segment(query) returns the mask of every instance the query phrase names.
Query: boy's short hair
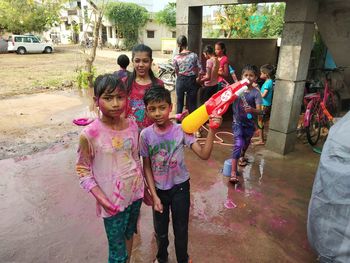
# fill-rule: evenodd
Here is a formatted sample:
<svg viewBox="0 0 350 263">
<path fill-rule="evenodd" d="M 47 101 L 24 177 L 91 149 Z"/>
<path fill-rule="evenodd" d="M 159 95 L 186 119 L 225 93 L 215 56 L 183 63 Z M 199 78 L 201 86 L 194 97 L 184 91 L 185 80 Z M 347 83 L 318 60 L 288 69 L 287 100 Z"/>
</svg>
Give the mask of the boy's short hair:
<svg viewBox="0 0 350 263">
<path fill-rule="evenodd" d="M 117 59 L 117 63 L 121 68 L 126 69 L 128 66 L 130 62 L 129 57 L 124 54 L 120 54 L 122 55 L 119 55 Z"/>
<path fill-rule="evenodd" d="M 254 72 L 255 76 L 258 77 L 259 75 L 259 70 L 258 70 L 257 66 L 249 64 L 247 64 L 243 67 L 242 72 L 242 76 L 245 72 L 246 71 L 250 71 Z"/>
<path fill-rule="evenodd" d="M 275 74 L 275 67 L 273 65 L 269 64 L 265 64 L 261 66 L 260 69 L 261 72 L 268 75 L 271 79 L 274 78 Z"/>
<path fill-rule="evenodd" d="M 160 85 L 154 85 L 149 89 L 147 90 L 143 98 L 145 106 L 147 107 L 147 105 L 151 102 L 159 102 L 164 101 L 170 105 L 172 104 L 171 99 L 171 95 L 169 90 Z"/>
<path fill-rule="evenodd" d="M 101 97 L 102 94 L 107 93 L 107 94 L 111 93 L 117 88 L 121 91 L 126 92 L 126 87 L 123 81 L 113 74 L 102 74 L 104 75 L 100 75 L 95 79 L 94 84 L 94 96 L 98 98 Z"/>
</svg>

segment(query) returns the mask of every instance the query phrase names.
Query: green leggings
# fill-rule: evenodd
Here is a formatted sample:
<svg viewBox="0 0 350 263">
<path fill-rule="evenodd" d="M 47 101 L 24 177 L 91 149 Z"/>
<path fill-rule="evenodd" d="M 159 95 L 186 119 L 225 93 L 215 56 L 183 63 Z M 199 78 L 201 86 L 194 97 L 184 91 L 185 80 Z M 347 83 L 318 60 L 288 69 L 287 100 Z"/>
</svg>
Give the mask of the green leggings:
<svg viewBox="0 0 350 263">
<path fill-rule="evenodd" d="M 129 240 L 132 238 L 134 233 L 137 233 L 137 223 L 140 211 L 142 200 L 141 199 L 134 202 L 123 211 L 113 216 L 104 219 L 104 224 L 109 246 L 109 256 L 108 263 L 123 263 L 127 262 L 128 256 L 125 239 Z"/>
</svg>

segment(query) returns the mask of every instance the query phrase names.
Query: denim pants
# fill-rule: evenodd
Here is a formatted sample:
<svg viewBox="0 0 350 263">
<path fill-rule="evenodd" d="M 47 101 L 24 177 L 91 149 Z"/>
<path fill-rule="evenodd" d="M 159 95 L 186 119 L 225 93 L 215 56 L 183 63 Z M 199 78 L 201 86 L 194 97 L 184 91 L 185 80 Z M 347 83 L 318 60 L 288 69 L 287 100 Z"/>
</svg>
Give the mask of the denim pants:
<svg viewBox="0 0 350 263">
<path fill-rule="evenodd" d="M 198 89 L 196 81 L 196 77 L 195 75 L 191 76 L 185 76 L 179 75 L 176 80 L 176 86 L 177 104 L 177 108 L 176 112 L 177 114 L 182 113 L 184 105 L 184 95 L 186 91 L 186 99 L 188 110 L 190 113 L 194 111 L 197 107 L 197 93 Z"/>
<path fill-rule="evenodd" d="M 167 249 L 169 244 L 168 236 L 169 220 L 169 214 L 171 209 L 173 228 L 175 239 L 174 241 L 177 260 L 178 263 L 187 263 L 189 258 L 187 253 L 188 237 L 189 210 L 190 206 L 190 187 L 189 180 L 188 180 L 168 190 L 163 190 L 157 189 L 157 194 L 161 201 L 163 206 L 163 213 L 153 211 L 153 217 L 158 249 L 157 256 L 156 256 L 159 263 L 166 263 L 168 259 L 168 253 Z"/>
</svg>

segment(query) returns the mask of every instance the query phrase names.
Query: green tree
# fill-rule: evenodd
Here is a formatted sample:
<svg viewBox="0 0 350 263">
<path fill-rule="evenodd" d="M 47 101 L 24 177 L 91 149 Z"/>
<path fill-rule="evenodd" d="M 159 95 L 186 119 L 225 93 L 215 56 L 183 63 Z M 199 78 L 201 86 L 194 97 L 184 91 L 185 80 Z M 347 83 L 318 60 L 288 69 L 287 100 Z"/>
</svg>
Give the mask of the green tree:
<svg viewBox="0 0 350 263">
<path fill-rule="evenodd" d="M 112 3 L 108 4 L 107 8 L 106 13 L 107 18 L 114 24 L 119 34 L 125 38 L 125 43 L 124 41 L 125 48 L 130 49 L 138 42 L 139 32 L 140 29 L 145 26 L 149 18 L 149 14 L 145 8 L 133 3 L 115 2 L 117 3 Z"/>
<path fill-rule="evenodd" d="M 280 37 L 282 33 L 284 21 L 285 5 L 284 3 L 279 3 L 277 4 L 254 4 L 232 5 L 227 5 L 220 8 L 219 14 L 217 17 L 217 21 L 224 33 L 225 37 L 230 38 L 263 38 Z"/>
<path fill-rule="evenodd" d="M 164 24 L 170 28 L 175 28 L 176 26 L 176 3 L 168 3 L 164 9 L 156 13 L 155 18 L 156 22 L 157 22 L 160 24 Z"/>
<path fill-rule="evenodd" d="M 0 29 L 10 32 L 19 34 L 29 32 L 41 32 L 49 28 L 60 21 L 59 12 L 61 8 L 64 1 L 62 0 L 43 0 L 39 1 L 29 0 L 0 0 Z"/>
</svg>

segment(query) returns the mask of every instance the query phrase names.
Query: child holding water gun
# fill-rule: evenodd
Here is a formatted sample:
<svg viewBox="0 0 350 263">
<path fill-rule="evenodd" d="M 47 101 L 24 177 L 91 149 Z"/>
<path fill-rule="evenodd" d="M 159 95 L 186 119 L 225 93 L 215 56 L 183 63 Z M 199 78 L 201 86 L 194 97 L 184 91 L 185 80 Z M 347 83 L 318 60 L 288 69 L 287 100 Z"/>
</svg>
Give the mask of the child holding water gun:
<svg viewBox="0 0 350 263">
<path fill-rule="evenodd" d="M 109 262 L 117 262 L 124 263 L 129 262 L 132 250 L 133 236 L 137 229 L 137 224 L 144 191 L 144 181 L 138 151 L 138 126 L 133 120 L 124 118 L 127 101 L 127 94 L 125 84 L 113 74 L 105 74 L 97 77 L 94 84 L 94 100 L 102 115 L 83 130 L 80 136 L 76 171 L 80 179 L 80 186 L 96 198 L 97 215 L 103 218 L 109 246 Z"/>
<path fill-rule="evenodd" d="M 182 129 L 181 125 L 173 123 L 169 118 L 172 108 L 171 96 L 169 91 L 163 87 L 158 86 L 154 86 L 147 91 L 144 97 L 144 101 L 148 115 L 155 123 L 141 131 L 140 138 L 140 153 L 143 158 L 144 172 L 153 200 L 153 217 L 158 249 L 155 262 L 162 263 L 168 262 L 168 253 L 167 249 L 169 244 L 168 236 L 169 220 L 169 215 L 171 210 L 175 242 L 175 250 L 178 263 L 186 263 L 190 262 L 187 250 L 188 238 L 188 230 L 190 199 L 190 192 L 189 173 L 185 165 L 184 158 L 184 147 L 187 146 L 197 155 L 202 159 L 208 159 L 212 151 L 214 136 L 214 130 L 210 128 L 208 132 L 207 138 L 203 147 L 196 140 L 193 135 L 186 134 Z M 221 123 L 221 117 L 211 117 L 211 121 L 215 122 L 219 126 Z"/>
<path fill-rule="evenodd" d="M 254 88 L 253 83 L 257 80 L 258 76 L 258 67 L 249 64 L 243 67 L 242 74 L 242 79 L 248 79 L 250 83 L 248 86 L 248 90 L 245 91 L 241 97 L 234 101 L 232 106 L 233 112 L 233 122 L 232 126 L 234 139 L 234 144 L 233 148 L 231 177 L 230 177 L 229 181 L 234 184 L 239 182 L 238 178 L 237 165 L 243 166 L 247 165 L 247 160 L 245 157 L 245 153 L 249 146 L 252 137 L 256 129 L 255 122 L 257 117 L 256 115 L 261 113 L 260 107 L 261 105 L 261 95 L 258 89 Z"/>
</svg>

